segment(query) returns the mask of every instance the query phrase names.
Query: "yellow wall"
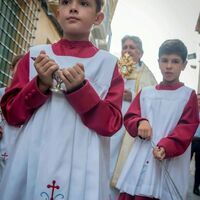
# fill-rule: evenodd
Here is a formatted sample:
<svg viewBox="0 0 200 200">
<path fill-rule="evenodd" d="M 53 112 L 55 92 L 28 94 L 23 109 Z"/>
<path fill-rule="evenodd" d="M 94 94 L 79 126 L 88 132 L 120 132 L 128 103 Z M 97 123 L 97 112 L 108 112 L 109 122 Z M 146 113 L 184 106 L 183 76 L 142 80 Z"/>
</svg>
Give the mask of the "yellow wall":
<svg viewBox="0 0 200 200">
<path fill-rule="evenodd" d="M 32 45 L 41 44 L 45 44 L 48 40 L 51 43 L 53 43 L 59 40 L 60 38 L 60 37 L 56 29 L 53 24 L 43 10 L 42 8 L 41 10 L 38 17 L 39 19 L 37 23 L 37 30 L 35 32 L 35 38 Z"/>
</svg>

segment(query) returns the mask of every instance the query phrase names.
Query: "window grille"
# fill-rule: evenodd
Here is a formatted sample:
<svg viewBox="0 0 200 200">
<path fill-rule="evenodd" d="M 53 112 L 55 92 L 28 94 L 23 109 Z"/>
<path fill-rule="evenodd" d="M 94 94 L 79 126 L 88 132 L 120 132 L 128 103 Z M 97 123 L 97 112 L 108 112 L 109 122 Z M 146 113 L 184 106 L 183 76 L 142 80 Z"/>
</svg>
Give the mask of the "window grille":
<svg viewBox="0 0 200 200">
<path fill-rule="evenodd" d="M 36 25 L 38 18 L 38 16 L 40 5 L 39 1 L 33 0 L 0 0 L 0 85 L 5 87 L 11 78 L 10 73 L 10 67 L 9 67 L 14 56 L 25 53 L 28 50 L 32 43 L 34 38 L 34 34 L 36 29 Z"/>
</svg>

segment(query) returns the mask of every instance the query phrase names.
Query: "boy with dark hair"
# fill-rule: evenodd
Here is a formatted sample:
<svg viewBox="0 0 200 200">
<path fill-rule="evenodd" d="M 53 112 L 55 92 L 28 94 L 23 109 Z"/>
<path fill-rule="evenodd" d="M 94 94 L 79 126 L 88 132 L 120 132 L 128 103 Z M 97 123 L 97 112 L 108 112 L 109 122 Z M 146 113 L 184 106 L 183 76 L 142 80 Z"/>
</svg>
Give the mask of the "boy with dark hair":
<svg viewBox="0 0 200 200">
<path fill-rule="evenodd" d="M 90 31 L 93 25 L 99 25 L 102 21 L 104 16 L 100 8 L 102 1 L 90 0 L 61 0 L 59 6 L 57 15 L 59 23 L 63 30 L 63 39 L 52 45 L 40 45 L 31 48 L 29 53 L 20 61 L 16 75 L 11 86 L 3 98 L 1 104 L 4 114 L 8 122 L 13 125 L 23 125 L 23 129 L 20 131 L 12 158 L 5 171 L 0 187 L 0 200 L 11 200 L 15 199 L 24 200 L 53 199 L 74 200 L 104 200 L 109 199 L 109 148 L 110 138 L 121 126 L 122 122 L 121 109 L 123 89 L 123 80 L 118 71 L 117 58 L 106 51 L 97 49 L 89 40 Z M 58 93 L 52 88 L 53 76 L 59 82 Z"/>
<path fill-rule="evenodd" d="M 135 142 L 133 146 L 118 182 L 117 187 L 122 191 L 118 200 L 144 200 L 151 199 L 168 200 L 172 199 L 181 200 L 186 200 L 187 188 L 189 181 L 190 149 L 192 138 L 197 128 L 199 121 L 198 115 L 197 98 L 195 91 L 185 86 L 179 80 L 180 73 L 186 66 L 187 49 L 182 41 L 172 39 L 164 42 L 159 49 L 159 57 L 158 61 L 161 72 L 163 76 L 163 81 L 158 85 L 154 87 L 147 87 L 141 90 L 134 100 L 125 116 L 124 121 L 125 126 L 130 135 L 135 138 Z"/>
</svg>

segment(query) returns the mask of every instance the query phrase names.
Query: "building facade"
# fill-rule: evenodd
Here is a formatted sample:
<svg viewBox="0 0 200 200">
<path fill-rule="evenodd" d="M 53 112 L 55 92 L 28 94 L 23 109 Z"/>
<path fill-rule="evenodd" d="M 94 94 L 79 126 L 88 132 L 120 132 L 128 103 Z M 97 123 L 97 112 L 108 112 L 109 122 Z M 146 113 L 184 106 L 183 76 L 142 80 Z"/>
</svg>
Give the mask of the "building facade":
<svg viewBox="0 0 200 200">
<path fill-rule="evenodd" d="M 59 40 L 62 36 L 62 31 L 56 19 L 55 15 L 58 5 L 58 0 L 14 0 L 10 1 L 6 0 L 0 0 L 0 87 L 5 87 L 11 79 L 9 67 L 14 56 L 27 52 L 30 47 L 37 44 L 53 43 Z M 102 49 L 109 50 L 112 35 L 111 28 L 111 23 L 118 0 L 105 0 L 105 5 L 103 9 L 105 16 L 103 23 L 98 27 L 94 26 L 91 34 L 90 39 L 96 46 Z"/>
</svg>

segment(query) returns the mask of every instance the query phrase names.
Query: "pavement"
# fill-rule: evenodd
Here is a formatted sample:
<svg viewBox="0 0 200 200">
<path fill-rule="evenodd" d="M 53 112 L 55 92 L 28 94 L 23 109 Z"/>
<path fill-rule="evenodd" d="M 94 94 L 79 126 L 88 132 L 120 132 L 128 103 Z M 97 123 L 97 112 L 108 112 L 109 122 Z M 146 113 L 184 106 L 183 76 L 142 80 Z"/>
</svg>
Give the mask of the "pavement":
<svg viewBox="0 0 200 200">
<path fill-rule="evenodd" d="M 193 188 L 194 180 L 194 176 L 195 164 L 194 166 L 195 162 L 194 164 L 194 159 L 192 159 L 190 167 L 190 178 L 189 185 L 188 196 L 187 200 L 200 200 L 200 196 L 198 196 L 194 194 L 193 193 Z"/>
</svg>

